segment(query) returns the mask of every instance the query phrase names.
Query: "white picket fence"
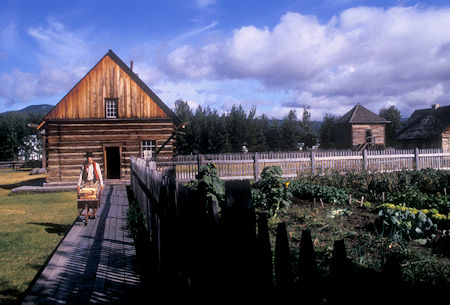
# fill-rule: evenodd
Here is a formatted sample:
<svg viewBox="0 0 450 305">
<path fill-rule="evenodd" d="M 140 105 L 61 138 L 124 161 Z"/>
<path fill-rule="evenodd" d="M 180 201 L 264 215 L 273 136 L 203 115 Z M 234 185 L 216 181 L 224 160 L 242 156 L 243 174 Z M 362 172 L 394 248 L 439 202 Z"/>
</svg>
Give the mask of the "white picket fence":
<svg viewBox="0 0 450 305">
<path fill-rule="evenodd" d="M 346 150 L 342 151 L 279 152 L 218 154 L 192 155 L 179 155 L 169 160 L 157 160 L 157 170 L 161 171 L 168 167 L 175 168 L 177 180 L 182 181 L 194 180 L 200 164 L 213 163 L 217 169 L 220 178 L 226 180 L 259 179 L 263 169 L 268 166 L 278 166 L 282 168 L 284 178 L 293 178 L 308 173 L 324 173 L 332 171 L 362 171 L 362 170 L 383 172 L 429 168 L 450 170 L 450 152 L 445 152 L 440 149 L 412 149 L 408 150 L 380 150 L 359 152 Z"/>
</svg>

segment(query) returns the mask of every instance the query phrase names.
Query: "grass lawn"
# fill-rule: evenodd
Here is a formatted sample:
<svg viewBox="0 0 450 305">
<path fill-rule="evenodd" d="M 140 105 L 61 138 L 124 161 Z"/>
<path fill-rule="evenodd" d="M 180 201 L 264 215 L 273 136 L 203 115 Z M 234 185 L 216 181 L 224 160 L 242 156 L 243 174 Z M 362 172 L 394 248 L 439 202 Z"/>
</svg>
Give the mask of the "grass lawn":
<svg viewBox="0 0 450 305">
<path fill-rule="evenodd" d="M 43 182 L 44 175 L 31 175 L 26 171 L 0 170 L 0 304 L 14 303 L 17 299 L 26 289 L 44 263 L 66 233 L 70 228 L 77 215 L 76 203 L 76 192 L 47 193 L 37 194 L 23 194 L 11 195 L 11 188 L 23 185 L 36 185 Z"/>
</svg>

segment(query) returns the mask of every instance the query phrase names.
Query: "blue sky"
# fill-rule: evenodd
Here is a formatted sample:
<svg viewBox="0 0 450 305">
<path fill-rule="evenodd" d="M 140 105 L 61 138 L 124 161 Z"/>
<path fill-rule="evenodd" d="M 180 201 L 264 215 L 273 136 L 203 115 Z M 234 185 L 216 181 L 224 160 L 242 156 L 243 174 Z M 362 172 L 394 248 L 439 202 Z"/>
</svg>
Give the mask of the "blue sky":
<svg viewBox="0 0 450 305">
<path fill-rule="evenodd" d="M 248 0 L 234 1 L 216 0 L 90 1 L 86 0 L 72 1 L 1 1 L 0 22 L 0 112 L 20 109 L 33 104 L 56 104 L 110 48 L 127 63 L 134 60 L 134 70 L 168 106 L 173 107 L 174 101 L 182 97 L 194 108 L 199 105 L 211 107 L 225 113 L 235 104 L 242 104 L 245 110 L 255 106 L 260 114 L 265 113 L 270 117 L 281 118 L 292 108 L 300 115 L 304 106 L 310 106 L 313 119 L 320 120 L 326 113 L 341 116 L 358 102 L 375 112 L 395 104 L 406 118 L 416 109 L 426 108 L 436 103 L 448 106 L 450 99 L 450 6 L 447 1 L 380 1 L 324 0 L 282 1 Z"/>
</svg>

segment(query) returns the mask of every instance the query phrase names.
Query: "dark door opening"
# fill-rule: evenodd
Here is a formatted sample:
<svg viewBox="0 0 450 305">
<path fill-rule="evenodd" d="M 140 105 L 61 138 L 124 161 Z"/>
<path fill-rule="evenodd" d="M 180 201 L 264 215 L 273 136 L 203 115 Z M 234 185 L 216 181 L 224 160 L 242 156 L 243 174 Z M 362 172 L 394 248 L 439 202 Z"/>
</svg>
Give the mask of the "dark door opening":
<svg viewBox="0 0 450 305">
<path fill-rule="evenodd" d="M 105 147 L 106 162 L 106 173 L 107 179 L 120 179 L 120 147 Z"/>
</svg>

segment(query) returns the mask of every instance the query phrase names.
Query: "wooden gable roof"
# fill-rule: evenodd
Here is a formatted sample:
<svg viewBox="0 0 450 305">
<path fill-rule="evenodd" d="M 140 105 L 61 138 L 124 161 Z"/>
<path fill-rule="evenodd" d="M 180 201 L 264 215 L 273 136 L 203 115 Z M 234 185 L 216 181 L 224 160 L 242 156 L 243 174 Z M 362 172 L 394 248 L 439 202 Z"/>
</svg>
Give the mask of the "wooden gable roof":
<svg viewBox="0 0 450 305">
<path fill-rule="evenodd" d="M 161 100 L 112 50 L 110 50 L 75 86 L 74 86 L 44 118 L 42 124 L 47 120 L 58 119 L 106 119 L 105 106 L 105 99 L 110 98 L 117 99 L 117 119 L 138 119 L 161 118 L 173 119 L 176 125 L 181 123 L 177 117 Z"/>
<path fill-rule="evenodd" d="M 364 107 L 358 103 L 358 104 L 345 114 L 339 119 L 338 118 L 337 123 L 363 124 L 387 124 L 391 122 L 376 114 Z"/>
</svg>

